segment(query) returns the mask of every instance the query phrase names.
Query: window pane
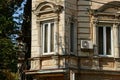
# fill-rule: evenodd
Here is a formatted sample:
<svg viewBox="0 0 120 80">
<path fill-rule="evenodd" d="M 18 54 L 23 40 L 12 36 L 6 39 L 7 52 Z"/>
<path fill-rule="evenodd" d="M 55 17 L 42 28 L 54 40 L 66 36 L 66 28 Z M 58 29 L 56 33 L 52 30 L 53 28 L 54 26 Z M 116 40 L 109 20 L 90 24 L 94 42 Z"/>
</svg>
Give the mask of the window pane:
<svg viewBox="0 0 120 80">
<path fill-rule="evenodd" d="M 50 51 L 51 52 L 55 51 L 54 50 L 54 23 L 51 23 L 51 35 L 50 39 L 51 37 L 50 41 L 51 39 L 50 44 L 51 47 L 49 48 L 51 48 Z"/>
<path fill-rule="evenodd" d="M 70 51 L 73 52 L 74 44 L 74 24 L 72 22 L 70 25 Z"/>
<path fill-rule="evenodd" d="M 98 51 L 100 55 L 103 55 L 103 27 L 99 27 L 98 30 Z"/>
<path fill-rule="evenodd" d="M 107 55 L 111 55 L 111 27 L 106 27 L 106 51 L 107 49 L 106 53 Z"/>
<path fill-rule="evenodd" d="M 45 26 L 44 36 L 45 34 L 44 39 L 44 52 L 47 52 L 48 50 L 47 45 L 48 47 L 48 24 L 45 24 L 44 28 Z"/>
</svg>

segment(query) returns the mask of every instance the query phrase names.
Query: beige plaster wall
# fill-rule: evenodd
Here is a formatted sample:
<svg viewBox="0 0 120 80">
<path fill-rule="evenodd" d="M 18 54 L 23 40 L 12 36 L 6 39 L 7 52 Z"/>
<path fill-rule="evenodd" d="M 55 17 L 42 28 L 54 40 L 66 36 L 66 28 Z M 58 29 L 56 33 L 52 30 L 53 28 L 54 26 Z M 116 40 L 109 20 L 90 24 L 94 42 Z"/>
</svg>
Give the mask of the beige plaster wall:
<svg viewBox="0 0 120 80">
<path fill-rule="evenodd" d="M 70 23 L 73 22 L 74 24 L 74 33 L 75 31 L 74 38 L 75 38 L 73 44 L 74 42 L 74 49 L 73 54 L 77 55 L 75 54 L 77 54 L 76 50 L 77 52 L 77 44 L 76 46 L 77 42 L 77 0 L 65 0 L 65 27 L 64 25 L 65 29 L 65 42 L 66 54 L 71 54 L 70 49 Z"/>
<path fill-rule="evenodd" d="M 55 3 L 57 5 L 65 6 L 64 5 L 64 0 L 32 0 L 32 37 L 31 52 L 31 58 L 38 57 L 40 57 L 43 53 L 41 52 L 40 39 L 40 20 L 48 20 L 53 18 L 55 21 L 56 22 L 59 18 L 59 22 L 56 23 L 58 24 L 55 23 L 58 30 L 58 37 L 57 35 L 58 39 L 57 40 L 59 45 L 58 48 L 57 52 L 60 54 L 63 54 L 63 49 L 65 49 L 64 38 L 64 29 L 65 31 L 64 26 L 64 21 L 65 23 L 64 18 L 64 11 L 63 11 L 59 14 L 52 12 L 54 13 L 42 14 L 40 16 L 36 16 L 34 12 L 34 11 L 38 5 L 42 2 L 46 2 L 44 1 Z M 46 64 L 46 62 L 50 64 L 48 65 L 46 65 L 49 67 L 50 67 L 51 64 L 51 67 L 52 69 L 52 65 L 53 66 L 57 63 L 54 63 L 54 60 L 43 60 L 41 64 L 40 64 L 40 61 L 41 60 L 33 60 L 31 63 L 31 70 L 38 69 L 40 69 L 40 65 L 41 65 L 42 65 L 42 68 L 46 68 L 43 66 L 46 66 L 45 64 Z M 36 63 L 39 64 L 39 65 L 36 65 Z"/>
<path fill-rule="evenodd" d="M 58 34 L 59 32 L 58 41 L 59 45 L 58 46 L 58 53 L 61 54 L 68 54 L 70 53 L 70 45 L 69 40 L 70 42 L 69 34 L 70 36 L 70 30 L 69 32 L 70 27 L 69 22 L 70 24 L 70 18 L 73 17 L 76 23 L 77 28 L 76 31 L 76 41 L 73 43 L 77 44 L 76 51 L 75 49 L 76 53 L 74 53 L 79 55 L 77 56 L 89 56 L 89 57 L 93 56 L 93 50 L 92 52 L 88 51 L 84 52 L 85 51 L 81 51 L 80 44 L 81 46 L 81 40 L 88 39 L 94 41 L 93 38 L 93 26 L 92 21 L 93 17 L 90 15 L 89 10 L 92 9 L 97 9 L 104 5 L 100 3 L 105 3 L 113 1 L 120 1 L 120 0 L 93 0 L 96 1 L 96 2 L 92 2 L 84 0 L 78 0 L 78 3 L 77 0 L 32 0 L 32 10 L 33 10 L 38 6 L 40 2 L 42 2 L 46 1 L 54 3 L 58 5 L 62 5 L 64 7 L 63 11 L 59 15 Z M 32 44 L 31 53 L 31 57 L 39 57 L 41 53 L 40 49 L 39 34 L 39 28 L 36 22 L 37 20 L 35 19 L 37 19 L 36 15 L 32 12 Z M 117 66 L 119 66 L 119 61 L 116 61 L 112 63 L 106 62 L 107 63 L 111 65 L 113 65 L 112 68 L 114 70 L 116 66 L 116 64 L 113 63 L 117 63 L 118 64 Z M 54 60 L 46 60 L 42 62 L 44 68 L 44 63 L 45 65 L 47 61 L 48 62 L 54 63 L 54 64 L 50 64 L 52 65 L 56 64 L 54 62 Z M 34 61 L 32 65 L 35 65 L 30 69 L 34 69 L 37 67 L 34 67 L 37 62 L 39 65 L 39 61 L 38 61 L 35 63 Z M 90 60 L 90 65 L 87 67 L 91 68 L 93 65 L 91 59 Z M 83 59 L 80 64 L 82 64 L 84 62 L 89 62 Z M 73 62 L 78 61 L 73 59 L 73 60 L 70 61 Z M 46 15 L 44 16 L 40 16 L 44 18 Z M 76 63 L 72 65 L 75 65 L 75 67 L 77 63 Z M 101 64 L 104 67 L 104 64 L 101 63 Z M 108 68 L 103 68 L 103 69 L 107 69 Z M 95 3 L 97 2 L 101 2 L 99 3 Z M 62 59 L 61 62 L 62 64 Z M 51 15 L 53 15 L 52 13 Z M 55 14 L 54 16 L 56 16 Z M 50 17 L 50 14 L 49 15 Z M 83 66 L 84 68 L 84 65 Z"/>
<path fill-rule="evenodd" d="M 90 4 L 92 4 L 91 8 L 93 9 L 97 9 L 101 7 L 103 5 L 109 2 L 116 1 L 120 1 L 120 0 L 92 0 L 94 1 Z M 97 4 L 97 2 L 98 2 L 98 3 Z"/>
</svg>

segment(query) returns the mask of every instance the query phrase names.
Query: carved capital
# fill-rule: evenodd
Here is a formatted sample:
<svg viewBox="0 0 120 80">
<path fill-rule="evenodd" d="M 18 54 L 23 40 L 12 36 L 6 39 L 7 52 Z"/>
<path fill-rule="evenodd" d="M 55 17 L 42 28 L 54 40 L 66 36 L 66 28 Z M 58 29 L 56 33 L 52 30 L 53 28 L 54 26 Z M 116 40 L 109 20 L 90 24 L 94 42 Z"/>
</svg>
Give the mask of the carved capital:
<svg viewBox="0 0 120 80">
<path fill-rule="evenodd" d="M 59 13 L 63 10 L 63 6 L 59 5 L 54 5 L 54 11 L 55 13 Z"/>
</svg>

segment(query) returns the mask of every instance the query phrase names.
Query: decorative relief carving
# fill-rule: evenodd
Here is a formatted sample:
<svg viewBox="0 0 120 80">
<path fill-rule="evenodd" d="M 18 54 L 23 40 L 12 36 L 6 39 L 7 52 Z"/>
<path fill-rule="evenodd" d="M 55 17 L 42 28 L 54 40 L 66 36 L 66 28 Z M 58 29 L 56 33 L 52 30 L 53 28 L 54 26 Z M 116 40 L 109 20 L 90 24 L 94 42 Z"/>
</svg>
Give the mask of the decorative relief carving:
<svg viewBox="0 0 120 80">
<path fill-rule="evenodd" d="M 37 15 L 45 13 L 51 13 L 49 12 L 60 13 L 62 11 L 63 7 L 64 6 L 54 4 L 54 3 L 49 2 L 45 1 L 46 2 L 42 2 L 35 8 L 37 9 L 33 10 L 34 14 Z"/>
<path fill-rule="evenodd" d="M 113 68 L 114 68 L 114 61 L 111 60 L 101 59 L 99 63 L 100 63 L 100 67 L 106 68 L 104 67 Z"/>
<path fill-rule="evenodd" d="M 70 59 L 70 65 L 75 66 L 77 66 L 77 60 L 75 59 Z"/>
<path fill-rule="evenodd" d="M 42 62 L 42 66 L 51 66 L 55 65 L 56 61 L 55 63 L 55 60 L 43 60 Z"/>
<path fill-rule="evenodd" d="M 54 5 L 54 12 L 56 13 L 60 13 L 62 11 L 63 7 L 64 6 L 58 5 Z"/>
<path fill-rule="evenodd" d="M 115 19 L 115 16 L 98 16 L 98 19 L 103 20 L 110 20 Z"/>
<path fill-rule="evenodd" d="M 120 62 L 118 63 L 117 64 L 117 68 L 120 68 Z"/>
<path fill-rule="evenodd" d="M 92 67 L 92 60 L 90 59 L 81 59 L 80 62 L 81 67 L 90 67 L 88 68 Z"/>
<path fill-rule="evenodd" d="M 116 62 L 117 68 L 120 68 L 120 61 L 118 61 Z"/>
</svg>

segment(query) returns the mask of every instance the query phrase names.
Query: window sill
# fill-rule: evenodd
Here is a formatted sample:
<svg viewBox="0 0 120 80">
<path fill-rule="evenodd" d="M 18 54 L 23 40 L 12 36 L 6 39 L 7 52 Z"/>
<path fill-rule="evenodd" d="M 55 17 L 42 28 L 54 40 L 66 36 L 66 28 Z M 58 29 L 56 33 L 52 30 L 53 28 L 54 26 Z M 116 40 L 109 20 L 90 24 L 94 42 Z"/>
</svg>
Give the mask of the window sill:
<svg viewBox="0 0 120 80">
<path fill-rule="evenodd" d="M 115 57 L 111 55 L 107 56 L 109 55 L 100 55 L 97 57 L 102 58 L 113 58 Z"/>
<path fill-rule="evenodd" d="M 42 55 L 55 55 L 55 52 L 51 52 L 49 53 L 42 53 Z"/>
<path fill-rule="evenodd" d="M 112 55 L 99 55 L 99 57 L 115 57 Z"/>
</svg>

